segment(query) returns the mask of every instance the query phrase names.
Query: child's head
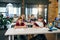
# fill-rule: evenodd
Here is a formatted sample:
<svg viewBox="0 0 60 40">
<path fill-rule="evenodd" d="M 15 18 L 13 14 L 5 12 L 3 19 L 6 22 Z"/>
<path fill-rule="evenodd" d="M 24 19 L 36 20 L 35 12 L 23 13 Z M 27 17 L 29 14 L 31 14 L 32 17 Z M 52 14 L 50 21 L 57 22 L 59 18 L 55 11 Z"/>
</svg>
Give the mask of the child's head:
<svg viewBox="0 0 60 40">
<path fill-rule="evenodd" d="M 31 18 L 34 18 L 34 15 L 32 13 Z"/>
<path fill-rule="evenodd" d="M 28 18 L 32 17 L 30 16 L 32 15 L 28 15 Z"/>
<path fill-rule="evenodd" d="M 40 14 L 38 17 L 38 21 L 42 22 L 43 20 L 43 18 Z"/>
<path fill-rule="evenodd" d="M 21 15 L 18 19 L 18 22 L 21 23 L 22 22 L 22 18 Z"/>
</svg>

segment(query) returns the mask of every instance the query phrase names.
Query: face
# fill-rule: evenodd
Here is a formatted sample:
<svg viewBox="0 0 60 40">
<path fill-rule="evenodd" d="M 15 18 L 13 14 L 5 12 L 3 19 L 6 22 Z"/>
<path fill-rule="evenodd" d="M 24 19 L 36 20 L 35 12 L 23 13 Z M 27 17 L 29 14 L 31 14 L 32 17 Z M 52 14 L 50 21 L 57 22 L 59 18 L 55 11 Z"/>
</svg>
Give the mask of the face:
<svg viewBox="0 0 60 40">
<path fill-rule="evenodd" d="M 22 13 L 22 17 L 25 17 L 24 13 L 23 15 Z"/>
<path fill-rule="evenodd" d="M 22 19 L 19 19 L 18 22 L 21 23 L 22 23 Z"/>
<path fill-rule="evenodd" d="M 34 18 L 34 16 L 31 16 L 31 18 Z"/>
<path fill-rule="evenodd" d="M 25 17 L 25 15 L 22 15 L 22 19 L 26 18 Z"/>
<path fill-rule="evenodd" d="M 28 19 L 29 18 L 32 16 L 28 15 Z"/>
<path fill-rule="evenodd" d="M 42 22 L 43 20 L 43 18 L 40 19 L 39 17 L 38 21 Z"/>
</svg>

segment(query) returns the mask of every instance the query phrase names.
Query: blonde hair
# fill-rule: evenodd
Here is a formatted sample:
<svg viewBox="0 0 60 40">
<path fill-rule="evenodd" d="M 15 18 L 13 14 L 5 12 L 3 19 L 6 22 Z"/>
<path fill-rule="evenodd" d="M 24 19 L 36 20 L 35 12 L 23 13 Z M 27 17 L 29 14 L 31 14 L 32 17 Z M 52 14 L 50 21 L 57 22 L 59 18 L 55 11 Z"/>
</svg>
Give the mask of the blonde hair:
<svg viewBox="0 0 60 40">
<path fill-rule="evenodd" d="M 22 19 L 21 15 L 18 19 L 18 20 Z"/>
</svg>

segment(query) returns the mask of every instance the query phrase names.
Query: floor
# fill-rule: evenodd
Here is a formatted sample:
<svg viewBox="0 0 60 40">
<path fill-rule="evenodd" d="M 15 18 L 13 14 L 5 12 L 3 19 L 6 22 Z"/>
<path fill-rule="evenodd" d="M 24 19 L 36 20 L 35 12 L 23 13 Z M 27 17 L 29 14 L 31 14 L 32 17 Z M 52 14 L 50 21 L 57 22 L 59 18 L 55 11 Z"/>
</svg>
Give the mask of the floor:
<svg viewBox="0 0 60 40">
<path fill-rule="evenodd" d="M 8 37 L 4 35 L 6 31 L 6 29 L 0 29 L 0 40 L 8 40 Z"/>
</svg>

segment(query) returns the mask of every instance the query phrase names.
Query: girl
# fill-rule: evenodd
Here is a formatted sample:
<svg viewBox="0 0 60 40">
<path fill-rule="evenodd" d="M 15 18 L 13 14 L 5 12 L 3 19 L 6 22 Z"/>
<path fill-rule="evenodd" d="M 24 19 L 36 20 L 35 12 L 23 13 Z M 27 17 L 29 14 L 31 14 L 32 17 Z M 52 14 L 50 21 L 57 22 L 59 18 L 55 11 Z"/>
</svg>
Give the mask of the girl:
<svg viewBox="0 0 60 40">
<path fill-rule="evenodd" d="M 22 19 L 22 17 L 19 17 L 14 28 L 16 29 L 21 28 L 26 28 L 26 26 Z M 25 35 L 19 35 L 21 36 L 17 36 L 18 40 L 27 40 L 27 36 Z"/>
<path fill-rule="evenodd" d="M 22 17 L 19 17 L 14 28 L 26 28 L 26 26 L 22 19 Z"/>
</svg>

